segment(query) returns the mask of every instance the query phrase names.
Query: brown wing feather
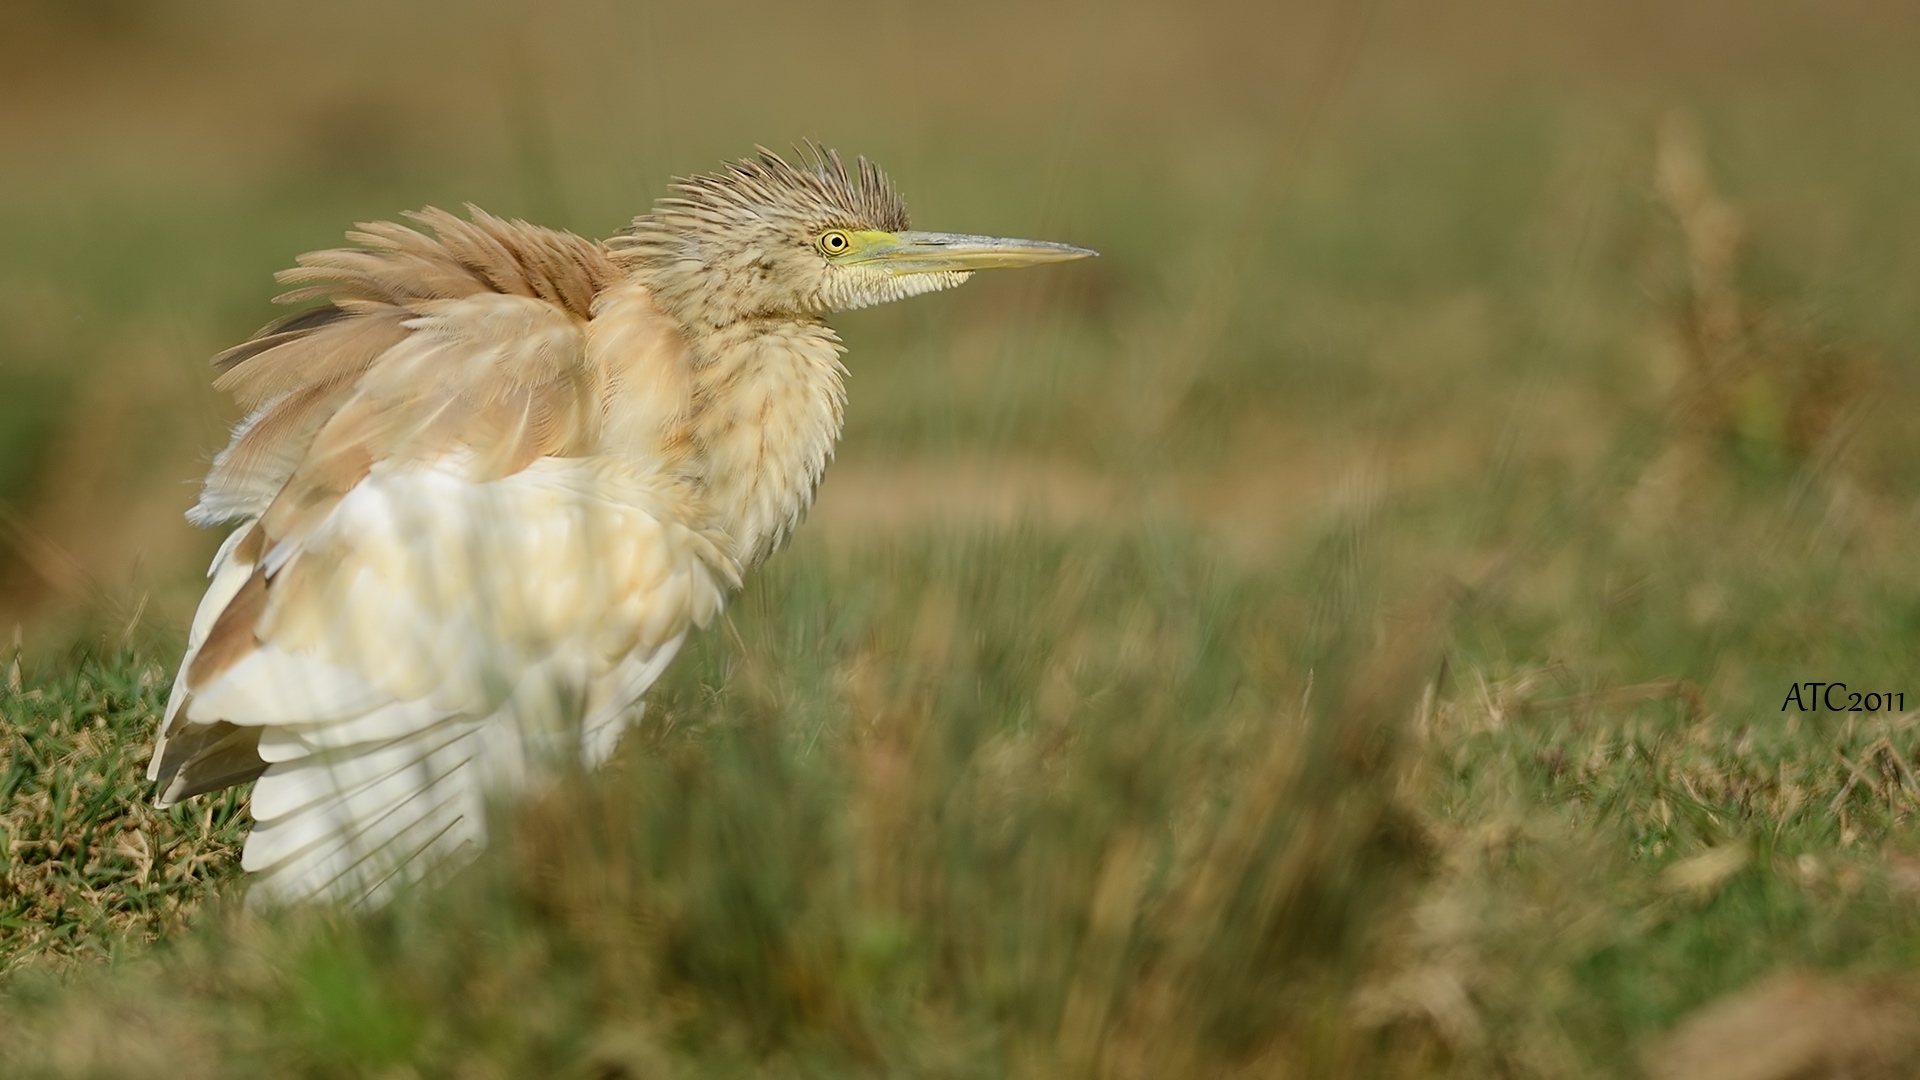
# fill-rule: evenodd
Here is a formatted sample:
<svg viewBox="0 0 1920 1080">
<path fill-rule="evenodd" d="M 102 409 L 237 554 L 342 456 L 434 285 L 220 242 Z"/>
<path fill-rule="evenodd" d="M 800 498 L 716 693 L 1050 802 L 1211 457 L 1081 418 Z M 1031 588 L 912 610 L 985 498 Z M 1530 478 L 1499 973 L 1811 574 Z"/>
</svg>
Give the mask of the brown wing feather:
<svg viewBox="0 0 1920 1080">
<path fill-rule="evenodd" d="M 255 631 L 271 600 L 277 551 L 296 549 L 378 462 L 423 461 L 464 450 L 475 480 L 509 475 L 540 457 L 588 453 L 597 439 L 604 387 L 585 370 L 584 329 L 596 294 L 624 276 L 593 241 L 472 210 L 471 222 L 430 207 L 408 216 L 435 235 L 390 222 L 363 223 L 348 237 L 362 246 L 306 254 L 280 280 L 304 286 L 279 298 L 329 301 L 270 326 L 217 358 L 218 386 L 255 410 L 214 464 L 196 512 L 204 523 L 235 517 L 259 517 L 251 542 L 262 551 L 261 568 L 216 620 L 186 675 L 189 689 L 204 685 L 257 646 Z"/>
<path fill-rule="evenodd" d="M 257 753 L 262 730 L 258 727 L 241 727 L 222 721 L 211 725 L 189 727 L 169 740 L 165 762 L 155 777 L 161 784 L 160 806 L 171 805 L 194 795 L 227 787 L 255 779 L 265 771 L 268 764 Z"/>
<path fill-rule="evenodd" d="M 186 674 L 189 689 L 204 685 L 257 646 L 255 627 L 267 604 L 267 587 L 264 573 L 256 567 L 249 579 L 226 605 L 193 659 Z"/>
<path fill-rule="evenodd" d="M 283 339 L 229 367 L 214 383 L 216 389 L 232 393 L 243 406 L 252 407 L 312 385 L 358 378 L 379 356 L 406 336 L 407 309 L 384 307 L 290 336 L 274 335 Z"/>
<path fill-rule="evenodd" d="M 257 332 L 252 338 L 217 355 L 211 362 L 216 371 L 223 373 L 242 362 L 265 351 L 304 337 L 329 323 L 349 317 L 350 312 L 334 304 L 329 304 L 301 311 L 286 319 L 279 320 Z"/>
<path fill-rule="evenodd" d="M 448 251 L 486 280 L 494 291 L 513 295 L 536 296 L 535 288 L 528 275 L 528 259 L 517 255 L 498 239 L 495 230 L 507 227 L 507 223 L 467 204 L 473 223 L 463 221 L 450 213 L 434 208 L 405 214 L 408 218 L 432 228 Z"/>
<path fill-rule="evenodd" d="M 498 218 L 470 206 L 471 222 L 433 207 L 408 215 L 435 235 L 392 222 L 362 223 L 348 236 L 362 246 L 309 253 L 279 279 L 304 286 L 278 298 L 285 302 L 324 298 L 328 303 L 270 325 L 248 341 L 215 357 L 217 386 L 254 411 L 212 469 L 194 518 L 202 524 L 259 514 L 293 478 L 317 437 L 356 394 L 356 386 L 380 357 L 409 336 L 407 324 L 434 303 L 490 293 L 544 299 L 578 321 L 590 318 L 594 296 L 622 276 L 600 245 L 577 236 Z M 444 451 L 452 413 L 473 412 L 471 399 L 461 409 L 439 410 L 438 437 L 421 438 L 418 406 L 387 400 L 381 410 L 413 415 L 414 421 L 387 420 L 362 427 L 381 454 Z M 488 447 L 489 473 L 499 476 L 568 441 L 544 434 L 500 448 Z M 538 385 L 552 380 L 541 372 L 498 372 L 508 386 Z M 324 490 L 335 490 L 343 475 L 337 463 L 325 470 Z M 554 401 L 542 407 L 551 415 L 574 415 L 582 410 Z M 464 397 L 482 399 L 496 392 L 485 385 L 462 387 Z M 544 396 L 575 396 L 580 387 L 554 385 Z M 429 385 L 418 390 L 424 400 L 440 388 Z M 335 442 L 354 437 L 343 431 Z"/>
</svg>

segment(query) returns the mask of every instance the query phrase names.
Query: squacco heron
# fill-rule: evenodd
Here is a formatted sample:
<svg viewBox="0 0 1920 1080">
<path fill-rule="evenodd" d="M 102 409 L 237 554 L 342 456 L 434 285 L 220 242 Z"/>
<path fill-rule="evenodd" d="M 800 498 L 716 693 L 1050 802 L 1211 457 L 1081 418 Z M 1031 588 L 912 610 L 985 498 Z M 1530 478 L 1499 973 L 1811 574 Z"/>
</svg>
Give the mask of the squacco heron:
<svg viewBox="0 0 1920 1080">
<path fill-rule="evenodd" d="M 904 201 L 877 168 L 809 145 L 791 163 L 770 151 L 682 181 L 620 235 L 602 243 L 469 209 L 471 221 L 432 208 L 408 216 L 427 231 L 389 222 L 360 225 L 351 248 L 306 254 L 279 279 L 295 286 L 280 302 L 321 301 L 216 357 L 217 387 L 234 393 L 248 413 L 214 462 L 190 521 L 233 528 L 213 562 L 149 769 L 162 805 L 257 778 L 242 866 L 256 873 L 256 897 L 377 902 L 395 887 L 484 844 L 489 803 L 554 777 L 567 762 L 601 763 L 642 709 L 641 699 L 692 631 L 712 622 L 745 574 L 782 545 L 806 513 L 843 425 L 843 346 L 823 315 L 959 285 L 977 270 L 1058 262 L 1094 254 L 1066 244 L 909 230 Z"/>
</svg>

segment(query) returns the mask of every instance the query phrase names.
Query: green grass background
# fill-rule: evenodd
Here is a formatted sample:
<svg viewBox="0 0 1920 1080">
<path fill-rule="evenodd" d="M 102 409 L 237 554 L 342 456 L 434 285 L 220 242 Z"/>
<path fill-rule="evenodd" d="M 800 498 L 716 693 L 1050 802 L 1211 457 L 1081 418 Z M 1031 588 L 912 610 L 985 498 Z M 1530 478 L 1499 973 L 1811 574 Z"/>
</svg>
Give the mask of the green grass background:
<svg viewBox="0 0 1920 1080">
<path fill-rule="evenodd" d="M 0 714 L 0 1061 L 16 1076 L 264 1075 L 1627 1076 L 1663 1069 L 1660 1039 L 1693 1010 L 1786 970 L 1898 976 L 1920 961 L 1915 714 L 1781 710 L 1796 680 L 1920 695 L 1914 410 L 1920 405 L 1920 130 L 1910 121 L 1920 20 L 1896 5 L 1618 4 L 967 5 L 279 4 L 98 0 L 9 6 L 0 53 L 0 618 L 16 631 Z M 1100 248 L 1102 258 L 838 318 L 852 369 L 847 433 L 812 522 L 673 667 L 615 765 L 501 821 L 495 853 L 448 885 L 368 918 L 238 911 L 242 792 L 154 812 L 140 774 L 205 561 L 217 542 L 179 519 L 233 411 L 208 389 L 203 359 L 271 318 L 269 274 L 357 221 L 459 202 L 604 236 L 662 192 L 666 177 L 805 136 L 873 157 L 893 173 L 922 227 L 1049 237 Z M 1689 210 L 1662 175 L 1699 168 L 1718 211 Z M 1724 218 L 1737 241 L 1717 264 L 1698 232 Z"/>
</svg>

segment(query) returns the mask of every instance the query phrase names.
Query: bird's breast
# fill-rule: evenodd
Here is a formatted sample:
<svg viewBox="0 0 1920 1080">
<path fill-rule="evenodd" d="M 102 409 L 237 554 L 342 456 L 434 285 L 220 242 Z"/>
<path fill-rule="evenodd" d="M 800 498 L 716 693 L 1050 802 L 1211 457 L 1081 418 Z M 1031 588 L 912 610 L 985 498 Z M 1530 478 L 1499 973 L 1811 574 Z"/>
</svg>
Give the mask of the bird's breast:
<svg viewBox="0 0 1920 1080">
<path fill-rule="evenodd" d="M 807 510 L 839 435 L 844 411 L 844 389 L 839 342 L 830 329 L 817 322 L 762 320 L 720 329 L 703 347 L 694 372 L 692 432 L 704 486 L 718 525 L 733 540 L 735 553 L 744 567 L 759 563 L 785 540 Z"/>
</svg>

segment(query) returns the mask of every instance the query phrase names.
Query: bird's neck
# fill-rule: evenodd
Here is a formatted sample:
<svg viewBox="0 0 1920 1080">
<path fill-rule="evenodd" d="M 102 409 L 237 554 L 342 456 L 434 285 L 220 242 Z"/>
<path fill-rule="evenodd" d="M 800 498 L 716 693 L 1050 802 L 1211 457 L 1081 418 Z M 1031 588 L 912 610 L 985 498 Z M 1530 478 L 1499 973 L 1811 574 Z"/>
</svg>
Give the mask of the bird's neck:
<svg viewBox="0 0 1920 1080">
<path fill-rule="evenodd" d="M 735 554 L 744 569 L 760 563 L 783 543 L 805 515 L 840 433 L 845 399 L 840 341 L 831 329 L 816 319 L 743 319 L 693 335 L 692 432 L 702 460 L 706 494 L 720 526 L 734 540 Z"/>
</svg>

